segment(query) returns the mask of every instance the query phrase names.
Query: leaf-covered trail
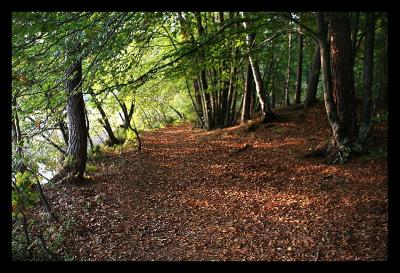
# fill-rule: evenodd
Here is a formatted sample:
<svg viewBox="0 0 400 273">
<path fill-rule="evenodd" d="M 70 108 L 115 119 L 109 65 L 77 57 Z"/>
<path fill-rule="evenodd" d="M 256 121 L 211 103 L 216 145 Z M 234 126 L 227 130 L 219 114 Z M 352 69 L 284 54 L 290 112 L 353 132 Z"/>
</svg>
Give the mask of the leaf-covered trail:
<svg viewBox="0 0 400 273">
<path fill-rule="evenodd" d="M 365 160 L 357 159 L 345 165 L 333 166 L 323 164 L 321 159 L 299 159 L 305 152 L 328 137 L 330 133 L 321 106 L 304 113 L 280 113 L 285 117 L 273 124 L 259 125 L 249 132 L 246 125 L 209 132 L 194 129 L 188 124 L 142 133 L 143 152 L 123 151 L 119 154 L 106 154 L 97 160 L 97 169 L 90 184 L 76 188 L 64 187 L 64 195 L 52 191 L 50 195 L 56 211 L 62 212 L 66 219 L 73 219 L 75 226 L 71 229 L 68 243 L 78 259 L 87 260 L 334 260 L 387 260 L 387 161 L 385 157 L 378 157 Z M 382 128 L 375 133 L 381 135 L 386 132 Z"/>
</svg>

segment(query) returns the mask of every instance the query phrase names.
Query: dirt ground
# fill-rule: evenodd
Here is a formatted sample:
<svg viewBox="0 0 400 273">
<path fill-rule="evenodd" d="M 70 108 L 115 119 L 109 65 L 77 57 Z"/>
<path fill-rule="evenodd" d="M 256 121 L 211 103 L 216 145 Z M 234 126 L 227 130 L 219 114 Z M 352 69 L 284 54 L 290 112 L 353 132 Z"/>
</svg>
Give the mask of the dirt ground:
<svg viewBox="0 0 400 273">
<path fill-rule="evenodd" d="M 143 150 L 139 153 L 131 149 L 123 149 L 118 152 L 104 153 L 95 160 L 96 170 L 91 176 L 90 182 L 80 186 L 65 185 L 45 188 L 46 193 L 54 210 L 64 223 L 69 223 L 70 227 L 65 234 L 65 247 L 59 250 L 74 260 L 100 261 L 107 260 L 144 260 L 183 261 L 214 260 L 313 261 L 387 260 L 388 230 L 388 191 L 387 156 L 380 154 L 355 158 L 345 165 L 325 165 L 323 158 L 305 159 L 300 158 L 311 148 L 328 139 L 331 133 L 324 108 L 322 104 L 307 111 L 278 111 L 279 119 L 271 124 L 243 125 L 207 132 L 192 128 L 189 123 L 142 133 Z M 374 132 L 376 145 L 386 148 L 387 128 L 386 124 L 378 124 Z"/>
</svg>

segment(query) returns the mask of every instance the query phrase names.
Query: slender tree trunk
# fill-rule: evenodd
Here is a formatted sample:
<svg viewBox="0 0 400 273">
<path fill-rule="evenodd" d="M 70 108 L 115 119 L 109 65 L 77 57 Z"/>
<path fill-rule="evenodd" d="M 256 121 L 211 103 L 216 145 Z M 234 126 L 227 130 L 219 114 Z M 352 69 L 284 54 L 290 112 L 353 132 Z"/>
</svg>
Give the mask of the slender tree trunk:
<svg viewBox="0 0 400 273">
<path fill-rule="evenodd" d="M 194 100 L 192 95 L 191 95 L 189 86 L 188 81 L 185 74 L 185 82 L 188 94 L 191 100 L 192 104 L 197 116 L 198 121 L 202 129 L 203 128 L 204 130 L 204 123 L 202 117 L 202 111 L 197 107 L 202 107 L 201 100 L 201 98 L 199 94 L 199 91 L 195 89 L 194 91 L 195 93 L 195 97 L 197 102 L 197 106 L 195 101 L 196 100 Z"/>
<path fill-rule="evenodd" d="M 359 12 L 355 12 L 353 13 L 352 28 L 351 38 L 352 42 L 352 55 L 353 63 L 354 63 L 357 51 L 357 35 L 359 31 L 359 18 L 360 13 Z"/>
<path fill-rule="evenodd" d="M 275 88 L 276 71 L 274 71 L 272 78 L 271 87 L 271 92 L 270 96 L 271 100 L 271 108 L 275 108 L 276 101 Z M 277 69 L 277 63 L 276 66 L 275 70 Z"/>
<path fill-rule="evenodd" d="M 316 96 L 318 87 L 319 80 L 321 68 L 321 58 L 320 49 L 319 45 L 317 45 L 314 52 L 313 59 L 311 66 L 311 71 L 309 77 L 308 84 L 308 88 L 305 101 L 304 103 L 304 107 L 307 108 L 313 105 L 317 102 Z"/>
<path fill-rule="evenodd" d="M 300 34 L 298 36 L 298 57 L 297 64 L 296 83 L 296 90 L 295 103 L 297 104 L 301 103 L 301 90 L 302 78 L 302 74 L 303 54 L 303 36 L 304 35 Z"/>
<path fill-rule="evenodd" d="M 59 123 L 59 128 L 63 138 L 66 145 L 67 147 L 68 145 L 68 137 L 69 139 L 68 132 L 68 128 L 64 121 L 65 120 L 60 120 Z"/>
<path fill-rule="evenodd" d="M 203 129 L 207 130 L 208 126 L 208 113 L 206 107 L 206 103 L 204 93 L 201 89 L 200 82 L 200 81 L 198 78 L 193 80 L 193 86 L 196 94 L 197 92 L 200 96 L 200 104 L 201 108 L 202 118 Z"/>
<path fill-rule="evenodd" d="M 87 133 L 88 139 L 91 149 L 95 148 L 94 147 L 94 145 L 89 132 L 90 126 L 88 115 L 88 114 L 85 108 L 85 115 L 86 121 Z"/>
<path fill-rule="evenodd" d="M 85 120 L 85 106 L 81 89 L 82 83 L 82 64 L 80 59 L 73 62 L 73 64 L 66 70 L 66 90 L 68 95 L 67 108 L 67 112 L 69 136 L 67 154 L 70 158 L 66 163 L 64 170 L 75 174 L 80 182 L 83 178 L 87 159 L 87 132 Z"/>
<path fill-rule="evenodd" d="M 17 146 L 17 135 L 15 121 L 13 116 L 12 119 L 11 125 L 12 129 L 12 143 L 14 146 L 15 149 Z"/>
<path fill-rule="evenodd" d="M 324 97 L 324 101 L 327 114 L 330 125 L 332 130 L 333 136 L 333 144 L 335 145 L 340 142 L 339 134 L 340 130 L 340 124 L 338 115 L 333 95 L 332 77 L 331 72 L 329 45 L 327 39 L 327 32 L 325 20 L 323 12 L 317 12 L 317 21 L 319 32 L 319 45 L 321 57 L 321 68 L 323 77 Z"/>
<path fill-rule="evenodd" d="M 261 122 L 264 123 L 268 121 L 269 117 L 273 115 L 269 105 L 268 106 L 268 101 L 265 95 L 265 92 L 258 64 L 253 56 L 251 51 L 254 46 L 255 40 L 255 33 L 251 33 L 246 35 L 246 42 L 249 52 L 249 56 L 248 56 L 250 64 L 252 69 L 254 80 L 256 86 L 256 90 L 259 101 L 261 108 Z M 243 25 L 246 31 L 249 27 L 247 22 L 243 22 Z M 245 18 L 243 11 L 242 13 L 242 17 Z"/>
<path fill-rule="evenodd" d="M 200 76 L 201 89 L 204 97 L 205 106 L 204 108 L 206 114 L 205 116 L 206 130 L 212 130 L 213 128 L 213 124 L 211 108 L 212 107 L 211 102 L 210 94 L 208 91 L 208 85 L 206 75 L 206 71 L 204 67 L 201 71 Z M 194 12 L 196 18 L 198 34 L 201 39 L 205 34 L 203 26 L 201 21 L 201 17 L 200 12 Z M 203 47 L 201 50 L 201 58 L 204 62 L 205 58 L 205 50 Z"/>
<path fill-rule="evenodd" d="M 243 123 L 250 119 L 251 118 L 250 113 L 251 94 L 253 82 L 253 77 L 251 68 L 250 63 L 247 67 L 247 74 L 245 83 L 245 87 L 243 95 L 243 108 L 242 112 L 241 121 Z"/>
<path fill-rule="evenodd" d="M 15 136 L 16 144 L 15 148 L 16 148 L 15 152 L 20 156 L 22 155 L 22 151 L 23 143 L 22 134 L 20 129 L 19 118 L 18 114 L 15 110 L 14 116 L 14 120 Z"/>
<path fill-rule="evenodd" d="M 382 59 L 381 79 L 380 80 L 379 92 L 377 102 L 377 104 L 380 108 L 387 109 L 388 105 L 388 50 L 387 52 L 388 47 L 387 24 L 385 24 L 383 30 L 384 28 L 384 47 Z"/>
<path fill-rule="evenodd" d="M 235 85 L 237 74 L 237 68 L 234 64 L 231 68 L 230 79 L 229 83 L 228 96 L 226 108 L 226 112 L 224 124 L 226 126 L 230 125 L 233 117 L 233 115 L 231 111 L 231 106 L 233 101 L 236 101 L 236 92 Z"/>
<path fill-rule="evenodd" d="M 90 91 L 89 93 L 90 93 L 96 106 L 96 107 L 100 114 L 102 118 L 103 119 L 99 119 L 100 122 L 107 133 L 109 137 L 109 146 L 112 146 L 116 144 L 120 144 L 121 142 L 120 140 L 116 138 L 114 134 L 111 126 L 107 116 L 104 110 L 101 105 L 101 104 L 97 99 L 93 93 L 93 92 Z"/>
<path fill-rule="evenodd" d="M 235 123 L 236 104 L 237 100 L 237 89 L 233 84 L 232 86 L 233 100 L 230 109 L 230 119 L 228 123 L 228 124 L 232 124 Z"/>
<path fill-rule="evenodd" d="M 290 86 L 290 72 L 291 54 L 291 32 L 289 32 L 288 39 L 288 60 L 286 76 L 285 87 L 285 104 L 286 106 L 290 106 L 289 92 Z"/>
<path fill-rule="evenodd" d="M 373 62 L 375 27 L 375 16 L 374 12 L 366 12 L 365 34 L 366 32 L 365 39 L 364 63 L 363 84 L 363 109 L 362 113 L 360 129 L 360 133 L 359 137 L 362 142 L 366 141 L 369 137 L 372 124 L 371 119 L 371 94 L 373 75 Z"/>
</svg>

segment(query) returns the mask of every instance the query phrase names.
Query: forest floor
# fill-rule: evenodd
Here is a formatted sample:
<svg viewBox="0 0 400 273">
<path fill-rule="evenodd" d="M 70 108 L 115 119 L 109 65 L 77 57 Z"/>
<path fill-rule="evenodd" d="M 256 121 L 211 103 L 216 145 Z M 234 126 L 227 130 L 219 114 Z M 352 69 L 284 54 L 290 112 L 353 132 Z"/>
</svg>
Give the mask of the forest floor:
<svg viewBox="0 0 400 273">
<path fill-rule="evenodd" d="M 374 131 L 376 149 L 371 155 L 358 157 L 343 165 L 329 165 L 321 158 L 302 159 L 309 149 L 328 139 L 331 134 L 323 103 L 306 111 L 277 111 L 279 118 L 275 123 L 251 125 L 243 125 L 207 132 L 193 128 L 189 123 L 142 133 L 143 149 L 141 153 L 130 149 L 104 153 L 95 159 L 96 170 L 91 176 L 90 182 L 80 186 L 62 185 L 45 187 L 45 191 L 55 212 L 63 222 L 71 226 L 64 233 L 65 246 L 59 251 L 67 253 L 72 260 L 236 260 L 301 261 L 386 260 L 388 240 L 387 123 L 378 123 Z"/>
</svg>

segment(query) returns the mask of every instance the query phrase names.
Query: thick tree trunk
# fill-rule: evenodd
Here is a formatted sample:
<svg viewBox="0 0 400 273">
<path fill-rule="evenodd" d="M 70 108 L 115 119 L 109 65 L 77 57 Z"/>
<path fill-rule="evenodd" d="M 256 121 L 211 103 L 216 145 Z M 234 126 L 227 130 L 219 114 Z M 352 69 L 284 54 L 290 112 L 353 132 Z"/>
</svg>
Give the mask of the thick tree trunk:
<svg viewBox="0 0 400 273">
<path fill-rule="evenodd" d="M 359 138 L 361 142 L 366 141 L 369 137 L 372 124 L 371 121 L 371 94 L 373 74 L 373 57 L 374 49 L 375 27 L 375 16 L 374 12 L 366 12 L 365 39 L 364 64 L 363 81 L 363 109 L 361 119 L 360 131 Z"/>
<path fill-rule="evenodd" d="M 243 95 L 243 107 L 242 111 L 241 122 L 243 123 L 250 119 L 251 118 L 250 114 L 251 98 L 251 94 L 253 82 L 253 77 L 251 68 L 250 63 L 247 67 L 247 72 L 245 84 L 245 87 Z"/>
<path fill-rule="evenodd" d="M 300 34 L 298 36 L 298 56 L 297 65 L 296 82 L 295 103 L 297 104 L 301 103 L 301 90 L 302 78 L 302 74 L 303 54 L 303 36 L 304 35 Z"/>
<path fill-rule="evenodd" d="M 313 59 L 311 66 L 311 70 L 310 72 L 308 84 L 308 88 L 305 101 L 304 103 L 304 107 L 307 108 L 313 105 L 317 102 L 316 96 L 318 87 L 319 79 L 321 68 L 321 58 L 320 49 L 319 45 L 317 45 L 314 52 Z"/>
<path fill-rule="evenodd" d="M 340 122 L 342 125 L 343 140 L 348 137 L 350 143 L 356 141 L 358 132 L 357 129 L 355 105 L 355 94 L 353 70 L 352 49 L 350 26 L 349 18 L 347 13 L 333 13 L 332 16 L 330 33 L 331 49 L 332 73 L 333 93 Z"/>
<path fill-rule="evenodd" d="M 329 35 L 330 47 L 326 39 L 327 35 L 326 26 L 323 12 L 317 12 L 317 20 L 319 31 L 319 42 L 321 57 L 321 66 L 324 82 L 324 97 L 326 110 L 333 134 L 333 145 L 327 147 L 327 152 L 329 156 L 333 157 L 335 163 L 338 160 L 345 162 L 348 158 L 352 150 L 352 144 L 356 141 L 357 133 L 355 109 L 354 87 L 352 58 L 352 46 L 350 36 L 350 30 L 348 14 L 344 13 L 330 13 L 330 30 Z"/>
<path fill-rule="evenodd" d="M 69 97 L 67 103 L 67 112 L 69 136 L 67 155 L 69 157 L 66 163 L 64 170 L 73 174 L 76 175 L 79 181 L 83 179 L 87 158 L 87 132 L 85 120 L 85 106 L 81 90 L 82 82 L 82 65 L 81 60 L 77 60 L 66 70 L 66 90 Z"/>
</svg>

